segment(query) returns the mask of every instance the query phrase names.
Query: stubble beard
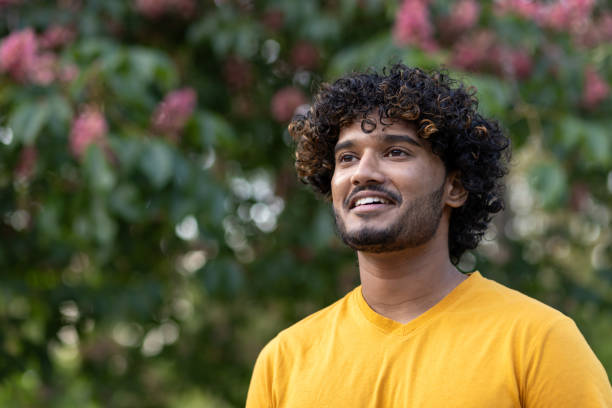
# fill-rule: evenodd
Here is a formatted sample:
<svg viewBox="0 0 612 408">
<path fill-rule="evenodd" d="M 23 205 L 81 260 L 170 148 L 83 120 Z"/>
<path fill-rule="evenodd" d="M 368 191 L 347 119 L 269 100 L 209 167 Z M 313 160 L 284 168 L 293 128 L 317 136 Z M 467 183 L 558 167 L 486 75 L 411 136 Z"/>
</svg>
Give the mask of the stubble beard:
<svg viewBox="0 0 612 408">
<path fill-rule="evenodd" d="M 336 230 L 343 242 L 348 246 L 357 251 L 375 253 L 391 252 L 420 246 L 431 240 L 438 229 L 442 216 L 443 206 L 441 200 L 444 189 L 444 183 L 440 188 L 426 195 L 414 199 L 401 213 L 394 224 L 385 228 L 365 227 L 355 231 L 347 231 L 345 224 L 334 207 L 334 215 Z"/>
</svg>

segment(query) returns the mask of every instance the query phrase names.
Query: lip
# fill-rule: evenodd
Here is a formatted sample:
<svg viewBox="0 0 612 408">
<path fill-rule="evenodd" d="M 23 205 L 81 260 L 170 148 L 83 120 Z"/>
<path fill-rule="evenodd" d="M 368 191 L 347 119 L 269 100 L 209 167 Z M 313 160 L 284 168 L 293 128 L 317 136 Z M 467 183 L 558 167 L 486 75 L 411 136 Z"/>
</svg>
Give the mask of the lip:
<svg viewBox="0 0 612 408">
<path fill-rule="evenodd" d="M 385 194 L 378 192 L 369 190 L 365 190 L 358 193 L 353 196 L 349 202 L 348 209 L 353 210 L 361 209 L 363 207 L 367 207 L 367 209 L 376 209 L 396 204 L 392 198 Z M 355 208 L 355 203 L 360 199 L 367 197 L 375 197 L 383 199 L 389 202 L 387 204 L 365 204 Z"/>
<path fill-rule="evenodd" d="M 358 207 L 355 207 L 349 210 L 352 213 L 356 215 L 362 215 L 379 213 L 379 212 L 387 210 L 392 204 L 366 204 Z"/>
</svg>

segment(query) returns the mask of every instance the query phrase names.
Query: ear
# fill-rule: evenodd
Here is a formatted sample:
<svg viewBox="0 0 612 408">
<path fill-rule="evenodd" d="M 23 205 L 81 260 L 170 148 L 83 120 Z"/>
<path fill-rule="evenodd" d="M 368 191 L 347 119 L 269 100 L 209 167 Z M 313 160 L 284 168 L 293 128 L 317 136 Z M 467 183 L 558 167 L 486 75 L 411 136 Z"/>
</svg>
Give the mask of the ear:
<svg viewBox="0 0 612 408">
<path fill-rule="evenodd" d="M 466 201 L 468 197 L 469 192 L 465 189 L 461 180 L 461 176 L 460 171 L 456 170 L 448 173 L 445 189 L 446 197 L 445 202 L 449 207 L 454 208 L 458 208 L 462 206 Z"/>
</svg>

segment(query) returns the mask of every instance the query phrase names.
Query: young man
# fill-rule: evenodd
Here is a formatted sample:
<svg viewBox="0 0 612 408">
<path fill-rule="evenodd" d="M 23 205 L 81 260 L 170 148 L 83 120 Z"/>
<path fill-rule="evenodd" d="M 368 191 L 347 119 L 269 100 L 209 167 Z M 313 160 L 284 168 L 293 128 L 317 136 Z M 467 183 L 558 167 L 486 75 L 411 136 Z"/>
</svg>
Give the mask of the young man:
<svg viewBox="0 0 612 408">
<path fill-rule="evenodd" d="M 361 285 L 332 305 L 308 317 L 280 333 L 264 348 L 256 362 L 246 407 L 612 407 L 612 392 L 607 375 L 571 319 L 546 305 L 485 278 L 477 272 L 465 276 L 454 267 L 465 250 L 476 248 L 492 215 L 503 208 L 501 180 L 505 173 L 509 142 L 496 122 L 480 117 L 473 93 L 441 72 L 427 73 L 398 64 L 386 72 L 349 75 L 321 88 L 308 114 L 293 119 L 289 131 L 297 141 L 296 166 L 300 179 L 331 199 L 340 238 L 357 252 Z"/>
</svg>

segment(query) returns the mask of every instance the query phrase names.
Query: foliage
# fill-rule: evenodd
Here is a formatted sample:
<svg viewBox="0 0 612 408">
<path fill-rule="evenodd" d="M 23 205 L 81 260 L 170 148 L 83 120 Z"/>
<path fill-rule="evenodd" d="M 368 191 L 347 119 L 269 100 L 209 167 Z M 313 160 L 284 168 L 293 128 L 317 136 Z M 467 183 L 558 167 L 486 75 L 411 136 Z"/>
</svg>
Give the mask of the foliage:
<svg viewBox="0 0 612 408">
<path fill-rule="evenodd" d="M 460 265 L 466 271 L 478 268 L 485 274 L 552 305 L 573 316 L 610 374 L 612 370 L 612 234 L 610 230 L 612 195 L 612 104 L 609 86 L 612 76 L 612 15 L 606 1 L 426 1 L 340 0 L 320 2 L 260 0 L 173 1 L 59 0 L 55 2 L 0 0 L 0 238 L 0 362 L 0 406 L 97 407 L 242 406 L 252 365 L 261 347 L 280 329 L 335 300 L 357 283 L 354 256 L 336 239 L 327 203 L 317 200 L 296 181 L 286 123 L 319 83 L 350 70 L 383 65 L 395 60 L 426 68 L 444 64 L 477 88 L 482 112 L 499 118 L 513 139 L 514 157 L 507 191 L 508 209 L 496 219 L 480 249 L 464 256 Z"/>
</svg>

